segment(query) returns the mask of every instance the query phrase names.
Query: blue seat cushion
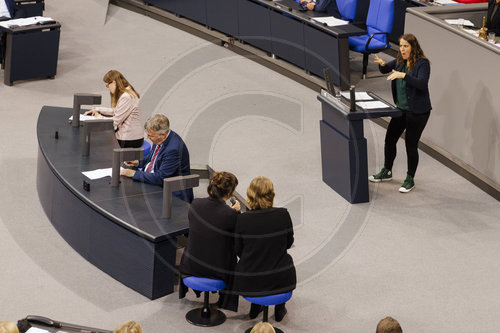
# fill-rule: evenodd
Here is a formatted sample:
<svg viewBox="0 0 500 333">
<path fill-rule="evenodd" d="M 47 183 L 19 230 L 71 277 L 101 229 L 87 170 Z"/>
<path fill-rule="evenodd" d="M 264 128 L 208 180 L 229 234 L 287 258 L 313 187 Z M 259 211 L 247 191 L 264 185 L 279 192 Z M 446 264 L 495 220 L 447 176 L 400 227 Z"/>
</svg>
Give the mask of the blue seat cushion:
<svg viewBox="0 0 500 333">
<path fill-rule="evenodd" d="M 292 295 L 292 291 L 289 292 L 280 294 L 266 296 L 254 297 L 244 297 L 246 300 L 252 303 L 260 305 L 273 305 L 282 304 L 286 302 L 290 299 Z"/>
<path fill-rule="evenodd" d="M 384 49 L 386 46 L 386 39 L 385 35 L 374 36 L 370 42 L 367 50 L 366 48 L 366 44 L 369 38 L 369 35 L 362 35 L 364 36 L 349 37 L 349 45 L 351 50 L 363 53 L 370 52 L 370 49 Z"/>
<path fill-rule="evenodd" d="M 149 153 L 151 149 L 151 144 L 147 141 L 145 139 L 141 147 L 142 148 L 144 149 L 144 157 L 146 157 Z"/>
<path fill-rule="evenodd" d="M 221 280 L 200 277 L 190 276 L 183 278 L 184 284 L 188 287 L 195 290 L 202 291 L 216 291 L 221 290 L 226 288 L 226 283 Z"/>
</svg>

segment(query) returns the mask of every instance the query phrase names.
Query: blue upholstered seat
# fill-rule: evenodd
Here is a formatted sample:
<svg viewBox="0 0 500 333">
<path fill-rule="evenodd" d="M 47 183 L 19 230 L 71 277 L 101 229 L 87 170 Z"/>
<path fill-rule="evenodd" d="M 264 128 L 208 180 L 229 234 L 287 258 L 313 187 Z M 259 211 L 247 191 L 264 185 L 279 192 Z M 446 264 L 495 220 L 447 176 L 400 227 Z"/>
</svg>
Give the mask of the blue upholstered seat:
<svg viewBox="0 0 500 333">
<path fill-rule="evenodd" d="M 365 35 L 353 37 L 349 37 L 349 46 L 351 50 L 358 52 L 363 53 L 363 78 L 366 77 L 366 71 L 368 63 L 368 57 L 370 53 L 377 53 L 390 47 L 389 40 L 389 35 L 392 30 L 394 14 L 394 0 L 370 0 L 370 4 L 366 21 L 367 30 L 367 34 Z"/>
<path fill-rule="evenodd" d="M 209 293 L 216 291 L 221 290 L 226 288 L 226 283 L 221 280 L 192 276 L 183 278 L 183 283 L 188 287 L 192 289 L 204 292 L 204 300 L 203 307 L 191 310 L 186 315 L 186 320 L 193 325 L 207 327 L 216 326 L 225 322 L 226 318 L 225 314 L 219 310 L 210 308 L 209 299 Z"/>
<path fill-rule="evenodd" d="M 356 13 L 357 1 L 358 0 L 336 0 L 337 6 L 340 13 L 342 17 L 342 19 L 351 21 L 352 22 L 354 21 Z"/>
<path fill-rule="evenodd" d="M 266 296 L 254 297 L 244 297 L 246 300 L 252 303 L 260 305 L 265 305 L 265 306 L 281 304 L 286 303 L 291 297 L 293 292 L 291 290 L 290 292 L 279 294 Z"/>
<path fill-rule="evenodd" d="M 145 139 L 141 147 L 139 147 L 144 149 L 144 156 L 146 157 L 149 153 L 151 149 L 151 144 L 147 141 Z"/>
</svg>

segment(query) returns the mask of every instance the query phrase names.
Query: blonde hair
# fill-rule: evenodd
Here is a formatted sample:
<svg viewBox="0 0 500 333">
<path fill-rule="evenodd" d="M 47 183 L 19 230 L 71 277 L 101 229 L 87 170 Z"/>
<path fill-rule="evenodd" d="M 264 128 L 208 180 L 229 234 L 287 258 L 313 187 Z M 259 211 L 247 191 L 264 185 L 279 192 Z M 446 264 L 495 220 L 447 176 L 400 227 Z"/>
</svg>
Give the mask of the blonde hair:
<svg viewBox="0 0 500 333">
<path fill-rule="evenodd" d="M 272 207 L 275 194 L 273 184 L 269 178 L 260 176 L 253 179 L 250 184 L 247 190 L 247 202 L 252 210 L 264 209 Z"/>
<path fill-rule="evenodd" d="M 129 92 L 133 92 L 132 97 L 134 97 L 133 94 L 135 94 L 135 97 L 140 98 L 140 96 L 134 88 L 120 72 L 115 70 L 110 70 L 104 75 L 103 80 L 106 84 L 111 84 L 114 80 L 116 83 L 116 90 L 114 94 L 110 92 L 111 100 L 111 106 L 116 107 L 118 101 L 122 94 L 127 90 L 129 90 Z"/>
<path fill-rule="evenodd" d="M 376 333 L 402 333 L 402 329 L 398 321 L 393 318 L 389 316 L 388 316 L 379 321 L 379 322 L 376 329 Z"/>
<path fill-rule="evenodd" d="M 113 332 L 116 333 L 142 333 L 142 329 L 140 325 L 137 322 L 133 321 L 128 321 L 123 323 Z"/>
<path fill-rule="evenodd" d="M 259 322 L 254 326 L 250 332 L 251 333 L 274 333 L 276 332 L 273 326 L 268 322 Z"/>
<path fill-rule="evenodd" d="M 10 321 L 1 321 L 0 324 L 0 333 L 19 333 L 18 327 L 17 326 L 14 322 Z"/>
</svg>

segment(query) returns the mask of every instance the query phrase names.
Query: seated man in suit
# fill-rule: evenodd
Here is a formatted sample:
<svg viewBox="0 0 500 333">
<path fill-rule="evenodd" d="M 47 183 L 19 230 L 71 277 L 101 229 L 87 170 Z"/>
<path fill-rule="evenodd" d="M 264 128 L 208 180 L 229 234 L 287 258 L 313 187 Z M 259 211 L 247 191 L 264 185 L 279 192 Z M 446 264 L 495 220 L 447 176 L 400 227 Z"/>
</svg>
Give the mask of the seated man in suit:
<svg viewBox="0 0 500 333">
<path fill-rule="evenodd" d="M 0 21 L 2 21 L 12 19 L 23 18 L 25 17 L 25 13 L 23 9 L 19 8 L 14 1 L 15 0 L 0 0 Z"/>
<path fill-rule="evenodd" d="M 190 165 L 188 149 L 180 136 L 170 129 L 169 119 L 165 116 L 160 114 L 155 114 L 148 119 L 144 126 L 148 138 L 152 141 L 153 145 L 149 154 L 141 161 L 131 161 L 124 163 L 128 166 L 134 167 L 131 169 L 122 169 L 121 175 L 129 177 L 135 180 L 156 185 L 163 186 L 163 178 L 185 175 L 190 175 Z M 193 201 L 193 192 L 191 188 L 186 190 L 173 192 L 173 195 L 178 197 L 183 200 L 189 202 Z"/>
<path fill-rule="evenodd" d="M 327 12 L 330 15 L 336 18 L 341 18 L 341 16 L 337 5 L 336 0 L 299 0 L 299 2 L 303 8 L 313 11 L 323 12 Z"/>
</svg>

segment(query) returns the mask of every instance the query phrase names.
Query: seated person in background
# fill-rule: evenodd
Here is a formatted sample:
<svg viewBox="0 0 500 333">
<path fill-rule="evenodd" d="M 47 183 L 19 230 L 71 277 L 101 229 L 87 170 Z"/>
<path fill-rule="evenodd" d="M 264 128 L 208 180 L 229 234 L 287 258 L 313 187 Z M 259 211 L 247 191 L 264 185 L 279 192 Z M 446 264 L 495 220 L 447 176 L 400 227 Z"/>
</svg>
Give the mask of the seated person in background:
<svg viewBox="0 0 500 333">
<path fill-rule="evenodd" d="M 236 227 L 236 251 L 240 261 L 236 265 L 233 291 L 239 295 L 252 297 L 257 296 L 266 296 L 289 292 L 296 288 L 296 272 L 292 257 L 286 252 L 294 242 L 293 225 L 288 211 L 284 208 L 276 208 L 272 207 L 275 194 L 271 180 L 265 177 L 256 177 L 251 182 L 247 190 L 247 202 L 252 210 L 239 215 Z M 275 306 L 275 321 L 281 321 L 287 312 L 284 303 Z M 263 308 L 259 305 L 252 303 L 249 317 L 254 319 Z"/>
<path fill-rule="evenodd" d="M 17 326 L 14 322 L 10 321 L 1 321 L 0 324 L 0 333 L 19 333 L 18 327 Z"/>
<path fill-rule="evenodd" d="M 121 148 L 140 148 L 144 141 L 144 135 L 141 118 L 139 104 L 139 100 L 140 96 L 134 88 L 120 72 L 115 70 L 109 70 L 102 79 L 110 93 L 112 108 L 102 107 L 97 107 L 83 114 L 88 115 L 99 116 L 100 114 L 113 117 L 113 123 L 116 137 Z"/>
<path fill-rule="evenodd" d="M 163 186 L 163 178 L 186 175 L 190 175 L 190 165 L 188 149 L 180 136 L 170 129 L 170 124 L 168 118 L 161 114 L 157 114 L 150 117 L 146 122 L 144 126 L 147 136 L 153 144 L 150 153 L 141 161 L 131 161 L 124 163 L 135 169 L 122 169 L 120 173 L 124 176 L 130 177 L 134 180 L 156 185 Z M 193 201 L 193 189 L 186 190 L 173 192 L 173 195 L 187 202 Z"/>
<path fill-rule="evenodd" d="M 487 13 L 485 26 L 487 29 L 487 33 L 492 32 L 494 32 L 498 37 L 500 34 L 500 0 L 489 0 L 488 5 L 488 9 Z"/>
<path fill-rule="evenodd" d="M 341 18 L 341 16 L 337 5 L 336 0 L 299 0 L 300 5 L 304 8 L 313 11 L 324 12 L 328 12 L 328 14 L 337 18 Z"/>
<path fill-rule="evenodd" d="M 376 333 L 402 333 L 402 329 L 398 321 L 393 318 L 389 316 L 385 318 L 379 321 L 379 322 L 376 329 Z"/>
<path fill-rule="evenodd" d="M 221 280 L 225 282 L 229 291 L 232 285 L 232 276 L 237 258 L 234 249 L 234 234 L 240 203 L 235 200 L 231 207 L 224 202 L 231 198 L 238 183 L 236 176 L 228 172 L 215 172 L 210 179 L 207 190 L 209 197 L 194 199 L 188 211 L 189 228 L 189 236 L 187 240 L 187 245 L 182 256 L 179 270 L 183 276 L 193 276 Z M 221 291 L 220 293 L 219 306 L 228 310 L 237 311 L 238 301 L 238 296 L 229 295 Z M 179 298 L 183 298 L 188 290 L 180 278 Z"/>
<path fill-rule="evenodd" d="M 250 332 L 251 333 L 274 333 L 276 332 L 273 326 L 268 322 L 259 322 L 254 326 Z"/>
<path fill-rule="evenodd" d="M 113 332 L 116 333 L 142 333 L 142 329 L 140 325 L 137 322 L 133 321 L 128 321 L 123 323 Z"/>
<path fill-rule="evenodd" d="M 12 19 L 23 18 L 25 17 L 25 11 L 17 6 L 14 0 L 0 0 L 0 21 L 1 21 Z"/>
</svg>

